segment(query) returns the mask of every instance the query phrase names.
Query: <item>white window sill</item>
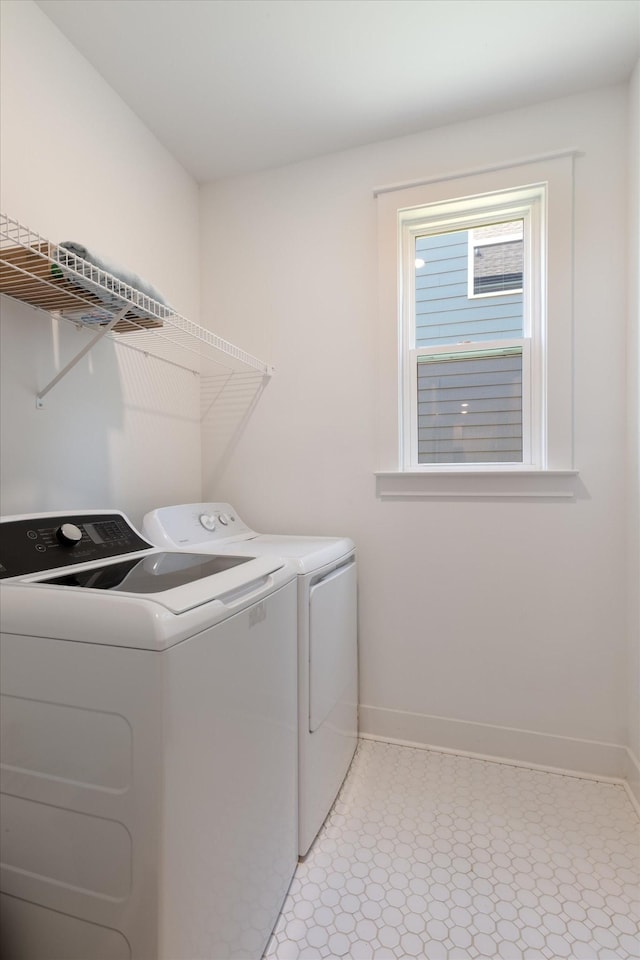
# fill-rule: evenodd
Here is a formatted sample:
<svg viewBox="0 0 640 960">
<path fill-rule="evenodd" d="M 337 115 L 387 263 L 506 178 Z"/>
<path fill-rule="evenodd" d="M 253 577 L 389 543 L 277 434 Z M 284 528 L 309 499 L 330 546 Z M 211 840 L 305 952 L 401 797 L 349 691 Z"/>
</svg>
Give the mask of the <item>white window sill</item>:
<svg viewBox="0 0 640 960">
<path fill-rule="evenodd" d="M 486 469 L 445 469 L 418 471 L 376 471 L 376 495 L 381 499 L 460 498 L 576 498 L 578 490 L 578 470 Z"/>
</svg>

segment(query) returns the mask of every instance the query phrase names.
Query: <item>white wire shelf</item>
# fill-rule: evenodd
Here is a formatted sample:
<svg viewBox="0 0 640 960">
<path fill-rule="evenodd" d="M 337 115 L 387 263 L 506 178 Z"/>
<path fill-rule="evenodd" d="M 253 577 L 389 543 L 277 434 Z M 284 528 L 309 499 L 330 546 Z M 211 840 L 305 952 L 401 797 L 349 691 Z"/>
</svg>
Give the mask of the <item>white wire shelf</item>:
<svg viewBox="0 0 640 960">
<path fill-rule="evenodd" d="M 99 341 L 106 337 L 122 345 L 205 376 L 223 368 L 231 372 L 259 373 L 268 378 L 274 372 L 269 365 L 174 311 L 171 307 L 155 300 L 90 262 L 72 253 L 4 214 L 0 214 L 0 292 L 91 331 L 95 336 L 38 396 L 39 401 Z"/>
</svg>

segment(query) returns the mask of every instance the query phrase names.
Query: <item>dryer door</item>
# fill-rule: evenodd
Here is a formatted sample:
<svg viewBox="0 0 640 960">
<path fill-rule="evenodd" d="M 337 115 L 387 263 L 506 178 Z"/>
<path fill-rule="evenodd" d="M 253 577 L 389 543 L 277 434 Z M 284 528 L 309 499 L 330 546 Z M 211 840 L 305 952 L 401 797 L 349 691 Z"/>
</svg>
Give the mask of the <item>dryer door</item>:
<svg viewBox="0 0 640 960">
<path fill-rule="evenodd" d="M 332 571 L 311 586 L 309 603 L 310 607 L 309 628 L 309 730 L 312 734 L 324 722 L 340 699 L 346 687 L 351 684 L 357 672 L 357 602 L 356 563 L 353 557 L 345 564 Z"/>
</svg>

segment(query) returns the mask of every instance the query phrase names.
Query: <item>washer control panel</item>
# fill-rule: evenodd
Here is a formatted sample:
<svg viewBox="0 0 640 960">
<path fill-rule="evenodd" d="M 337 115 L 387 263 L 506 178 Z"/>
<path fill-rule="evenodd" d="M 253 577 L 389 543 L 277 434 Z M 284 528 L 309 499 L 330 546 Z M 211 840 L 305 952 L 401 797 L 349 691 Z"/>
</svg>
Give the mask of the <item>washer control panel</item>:
<svg viewBox="0 0 640 960">
<path fill-rule="evenodd" d="M 140 536 L 123 514 L 115 512 L 71 515 L 40 514 L 29 517 L 14 517 L 0 518 L 0 579 L 37 573 L 76 564 L 107 559 L 148 549 L 152 546 Z"/>
<path fill-rule="evenodd" d="M 200 544 L 222 543 L 248 539 L 256 535 L 241 519 L 233 507 L 228 503 L 211 503 L 186 504 L 163 507 L 148 513 L 143 519 L 143 533 L 157 546 L 184 548 L 188 547 L 195 548 Z"/>
</svg>

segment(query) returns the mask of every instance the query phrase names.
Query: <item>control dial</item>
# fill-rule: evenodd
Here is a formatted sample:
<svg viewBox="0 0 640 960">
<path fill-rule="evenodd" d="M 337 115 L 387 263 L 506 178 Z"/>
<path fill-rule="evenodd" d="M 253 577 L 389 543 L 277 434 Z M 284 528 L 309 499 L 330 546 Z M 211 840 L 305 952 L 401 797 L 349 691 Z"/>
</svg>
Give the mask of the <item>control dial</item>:
<svg viewBox="0 0 640 960">
<path fill-rule="evenodd" d="M 229 518 L 226 514 L 222 513 L 220 513 L 218 517 L 219 522 L 223 525 L 227 526 L 229 522 Z"/>
<path fill-rule="evenodd" d="M 56 538 L 61 545 L 68 547 L 75 547 L 82 539 L 82 531 L 78 526 L 72 523 L 63 523 L 56 531 Z"/>
<path fill-rule="evenodd" d="M 216 519 L 214 515 L 204 513 L 200 515 L 199 520 L 202 526 L 207 530 L 211 532 L 215 531 L 216 523 Z"/>
</svg>

